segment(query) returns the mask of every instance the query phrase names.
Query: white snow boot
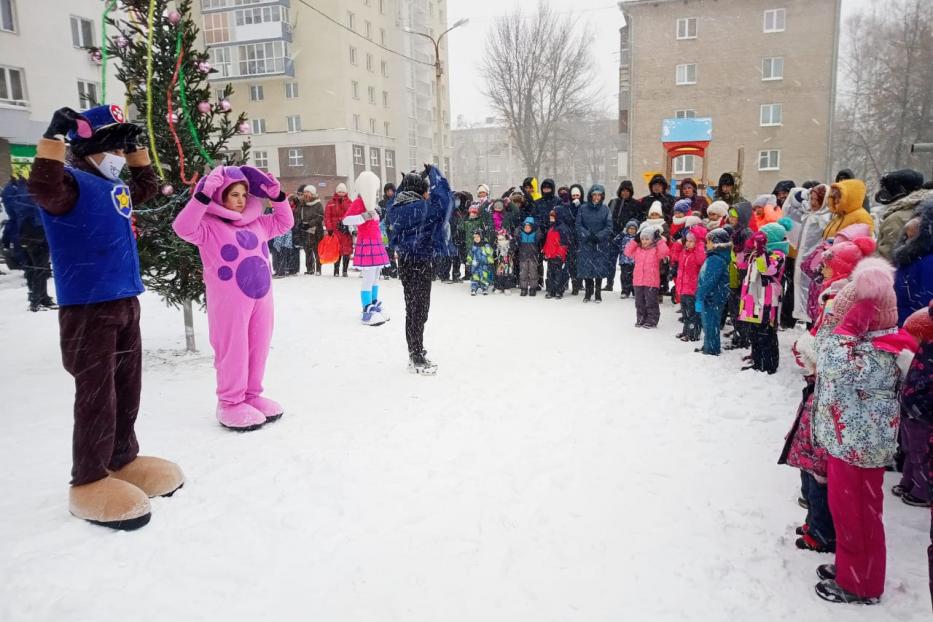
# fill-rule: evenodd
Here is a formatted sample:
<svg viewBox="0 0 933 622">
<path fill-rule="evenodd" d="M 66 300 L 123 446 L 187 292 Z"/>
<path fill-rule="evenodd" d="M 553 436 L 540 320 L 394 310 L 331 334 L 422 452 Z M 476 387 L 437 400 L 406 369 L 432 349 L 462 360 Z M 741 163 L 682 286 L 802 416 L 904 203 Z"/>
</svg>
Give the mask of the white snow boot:
<svg viewBox="0 0 933 622">
<path fill-rule="evenodd" d="M 362 313 L 361 318 L 361 324 L 368 326 L 378 326 L 384 324 L 386 321 L 373 304 L 369 304 Z"/>
</svg>

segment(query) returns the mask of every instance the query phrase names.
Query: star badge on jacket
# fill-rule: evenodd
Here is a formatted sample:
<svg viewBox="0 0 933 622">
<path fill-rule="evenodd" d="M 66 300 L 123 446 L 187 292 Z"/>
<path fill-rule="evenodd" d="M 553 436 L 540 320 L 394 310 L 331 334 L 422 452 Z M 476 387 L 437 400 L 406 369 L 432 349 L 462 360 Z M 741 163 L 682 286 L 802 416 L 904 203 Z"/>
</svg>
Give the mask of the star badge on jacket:
<svg viewBox="0 0 933 622">
<path fill-rule="evenodd" d="M 129 219 L 132 213 L 132 202 L 129 188 L 124 185 L 119 185 L 114 187 L 111 193 L 113 204 L 118 213 L 125 218 Z"/>
</svg>

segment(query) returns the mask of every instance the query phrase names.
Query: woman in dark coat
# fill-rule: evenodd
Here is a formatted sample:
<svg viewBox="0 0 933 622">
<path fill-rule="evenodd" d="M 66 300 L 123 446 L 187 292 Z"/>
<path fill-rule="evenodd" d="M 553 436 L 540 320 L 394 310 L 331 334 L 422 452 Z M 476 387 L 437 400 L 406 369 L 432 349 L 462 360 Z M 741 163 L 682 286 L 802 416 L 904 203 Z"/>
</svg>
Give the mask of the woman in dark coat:
<svg viewBox="0 0 933 622">
<path fill-rule="evenodd" d="M 895 283 L 895 291 L 897 295 L 899 326 L 914 312 L 927 306 L 933 297 L 933 199 L 928 199 L 917 207 L 914 218 L 907 222 L 900 241 L 894 249 L 892 259 L 896 268 Z"/>
<path fill-rule="evenodd" d="M 611 214 L 608 207 L 604 204 L 605 191 L 603 185 L 593 184 L 588 195 L 588 201 L 581 206 L 576 217 L 576 225 L 578 252 L 576 264 L 577 276 L 584 280 L 585 288 L 584 302 L 590 302 L 595 292 L 595 300 L 601 303 L 601 282 L 603 278 L 610 278 L 613 271 L 613 259 L 615 250 L 612 244 L 612 229 Z"/>
<path fill-rule="evenodd" d="M 581 205 L 584 203 L 583 198 L 585 194 L 585 189 L 579 184 L 575 183 L 569 187 L 570 199 L 564 210 L 558 210 L 558 219 L 562 222 L 566 224 L 572 235 L 572 242 L 568 251 L 567 268 L 571 284 L 571 290 L 570 294 L 574 296 L 578 295 L 582 285 L 582 281 L 577 275 L 576 265 L 577 255 L 576 230 L 576 218 Z"/>
</svg>

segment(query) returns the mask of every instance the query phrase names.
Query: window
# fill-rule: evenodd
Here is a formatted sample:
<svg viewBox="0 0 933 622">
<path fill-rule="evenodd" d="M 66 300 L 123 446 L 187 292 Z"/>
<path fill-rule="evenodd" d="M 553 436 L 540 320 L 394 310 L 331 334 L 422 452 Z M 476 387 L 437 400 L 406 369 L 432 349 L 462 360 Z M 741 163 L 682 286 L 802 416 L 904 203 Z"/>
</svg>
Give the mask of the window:
<svg viewBox="0 0 933 622">
<path fill-rule="evenodd" d="M 0 66 L 0 102 L 9 103 L 22 106 L 26 104 L 26 100 L 24 88 L 23 70 L 18 68 L 6 67 Z"/>
<path fill-rule="evenodd" d="M 764 58 L 762 62 L 762 81 L 775 80 L 782 80 L 783 78 L 784 62 L 782 57 L 774 57 L 770 58 Z"/>
<path fill-rule="evenodd" d="M 201 0 L 201 8 L 204 10 L 208 10 L 216 8 L 221 8 L 225 6 L 227 0 Z"/>
<path fill-rule="evenodd" d="M 681 18 L 677 20 L 677 33 L 676 35 L 678 40 L 689 39 L 693 39 L 697 38 L 697 18 Z"/>
<path fill-rule="evenodd" d="M 15 24 L 13 10 L 12 0 L 0 0 L 0 30 L 15 32 Z"/>
<path fill-rule="evenodd" d="M 372 26 L 371 22 L 367 21 L 365 21 L 364 26 L 364 35 L 367 39 L 371 39 L 372 37 Z"/>
<path fill-rule="evenodd" d="M 235 13 L 235 19 L 236 25 L 240 26 L 265 23 L 270 22 L 288 22 L 287 8 L 277 5 L 237 10 Z"/>
<path fill-rule="evenodd" d="M 780 150 L 765 150 L 763 151 L 759 151 L 759 158 L 758 171 L 775 171 L 780 169 Z"/>
<path fill-rule="evenodd" d="M 214 91 L 214 95 L 215 99 L 219 101 L 225 98 L 225 89 L 223 88 L 219 88 Z"/>
<path fill-rule="evenodd" d="M 380 28 L 380 44 L 384 46 L 386 42 L 386 32 L 384 28 Z"/>
<path fill-rule="evenodd" d="M 255 118 L 251 120 L 251 126 L 252 134 L 263 134 L 266 130 L 266 126 L 264 118 Z"/>
<path fill-rule="evenodd" d="M 383 91 L 382 94 L 382 104 L 384 108 L 388 108 L 389 106 L 389 94 L 387 91 Z"/>
<path fill-rule="evenodd" d="M 227 47 L 214 47 L 209 49 L 212 68 L 217 70 L 219 77 L 227 77 L 231 75 L 231 48 Z M 217 98 L 222 100 L 222 97 Z"/>
<path fill-rule="evenodd" d="M 260 101 L 264 100 L 264 91 L 262 85 L 250 85 L 250 101 Z"/>
<path fill-rule="evenodd" d="M 376 132 L 376 120 L 372 118 L 370 118 L 369 126 L 370 128 L 370 133 L 375 134 Z"/>
<path fill-rule="evenodd" d="M 416 119 L 416 102 L 413 96 L 409 98 L 409 118 Z"/>
<path fill-rule="evenodd" d="M 381 64 L 381 73 L 383 77 L 389 77 L 388 67 L 388 63 L 386 61 L 382 61 Z"/>
<path fill-rule="evenodd" d="M 287 99 L 294 99 L 298 98 L 298 82 L 285 82 L 285 95 Z"/>
<path fill-rule="evenodd" d="M 353 126 L 354 130 L 359 131 L 360 129 L 360 115 L 358 114 L 354 114 L 353 117 Z"/>
<path fill-rule="evenodd" d="M 369 85 L 368 89 L 368 93 L 369 103 L 373 105 L 377 104 L 376 103 L 375 91 L 375 87 Z"/>
<path fill-rule="evenodd" d="M 268 151 L 252 151 L 252 155 L 253 163 L 256 168 L 264 169 L 268 169 Z"/>
<path fill-rule="evenodd" d="M 675 111 L 675 118 L 679 119 L 686 118 L 696 118 L 696 111 L 692 109 L 682 109 Z"/>
<path fill-rule="evenodd" d="M 357 52 L 355 47 L 351 46 L 350 45 L 349 52 L 349 58 L 350 62 L 353 66 L 357 64 Z"/>
<path fill-rule="evenodd" d="M 676 85 L 689 85 L 696 84 L 696 64 L 682 64 L 676 66 Z"/>
<path fill-rule="evenodd" d="M 230 35 L 228 21 L 228 12 L 205 14 L 203 17 L 203 27 L 205 43 L 212 44 L 224 43 L 230 40 Z"/>
<path fill-rule="evenodd" d="M 93 32 L 93 22 L 88 19 L 72 16 L 70 19 L 73 46 L 77 48 L 85 48 L 94 46 L 95 42 Z"/>
<path fill-rule="evenodd" d="M 385 12 L 385 0 L 379 0 L 379 10 L 380 14 L 384 14 Z"/>
<path fill-rule="evenodd" d="M 351 30 L 355 30 L 355 15 L 352 11 L 347 11 L 347 25 Z"/>
<path fill-rule="evenodd" d="M 380 154 L 379 149 L 375 148 L 370 148 L 370 167 L 376 169 L 380 168 Z"/>
<path fill-rule="evenodd" d="M 363 146 L 357 145 L 353 145 L 353 159 L 354 165 L 362 166 L 366 163 L 364 161 Z"/>
<path fill-rule="evenodd" d="M 387 121 L 385 122 L 384 123 L 384 135 L 386 136 L 390 136 L 390 125 L 388 121 Z"/>
<path fill-rule="evenodd" d="M 98 94 L 100 86 L 97 83 L 80 80 L 77 81 L 78 92 L 78 98 L 79 106 L 86 108 L 96 106 L 99 104 Z"/>
<path fill-rule="evenodd" d="M 390 150 L 385 150 L 385 165 L 387 169 L 394 169 L 394 151 Z"/>
<path fill-rule="evenodd" d="M 291 133 L 300 132 L 301 130 L 301 122 L 300 115 L 291 115 L 287 117 L 287 131 Z"/>
<path fill-rule="evenodd" d="M 409 147 L 417 147 L 417 132 L 415 126 L 409 126 Z"/>
<path fill-rule="evenodd" d="M 760 106 L 760 124 L 762 127 L 771 126 L 778 126 L 782 125 L 782 104 L 765 104 Z"/>
<path fill-rule="evenodd" d="M 352 93 L 352 97 L 355 99 L 359 99 L 359 84 L 356 80 L 351 82 Z"/>
<path fill-rule="evenodd" d="M 410 164 L 409 165 L 410 169 L 414 170 L 417 166 L 418 157 L 416 148 L 410 148 L 409 153 L 409 160 Z"/>
<path fill-rule="evenodd" d="M 366 55 L 366 68 L 367 70 L 372 72 L 373 70 L 373 58 L 372 54 L 368 53 Z"/>
<path fill-rule="evenodd" d="M 695 156 L 691 155 L 683 155 L 674 159 L 673 164 L 673 172 L 676 174 L 693 174 L 695 171 Z"/>
<path fill-rule="evenodd" d="M 238 46 L 239 56 L 239 75 L 260 75 L 285 71 L 285 45 L 283 41 L 272 41 L 263 43 L 248 44 Z"/>
<path fill-rule="evenodd" d="M 300 148 L 289 148 L 288 151 L 288 167 L 301 167 L 304 165 L 303 150 Z"/>
<path fill-rule="evenodd" d="M 763 32 L 768 33 L 783 32 L 785 28 L 786 12 L 784 8 L 764 11 L 764 23 Z"/>
</svg>

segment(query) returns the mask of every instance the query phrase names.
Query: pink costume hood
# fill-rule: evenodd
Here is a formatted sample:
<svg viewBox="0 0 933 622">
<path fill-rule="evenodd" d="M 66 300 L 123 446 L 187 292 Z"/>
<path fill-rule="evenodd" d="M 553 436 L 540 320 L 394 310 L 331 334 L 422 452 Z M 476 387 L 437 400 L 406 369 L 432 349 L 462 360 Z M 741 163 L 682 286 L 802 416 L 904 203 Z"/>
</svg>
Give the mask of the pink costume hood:
<svg viewBox="0 0 933 622">
<path fill-rule="evenodd" d="M 266 175 L 252 166 L 245 165 L 243 166 L 224 166 L 222 171 L 224 178 L 224 184 L 210 197 L 211 201 L 208 205 L 207 212 L 212 215 L 227 221 L 236 226 L 245 226 L 253 222 L 263 213 L 264 207 L 260 197 L 266 196 L 260 185 L 268 182 Z M 246 183 L 248 188 L 248 194 L 246 207 L 242 213 L 235 212 L 224 207 L 222 198 L 225 190 L 235 183 Z M 201 192 L 203 188 L 203 177 L 196 187 L 196 192 Z"/>
</svg>

